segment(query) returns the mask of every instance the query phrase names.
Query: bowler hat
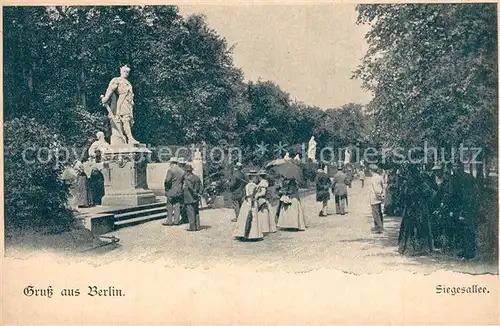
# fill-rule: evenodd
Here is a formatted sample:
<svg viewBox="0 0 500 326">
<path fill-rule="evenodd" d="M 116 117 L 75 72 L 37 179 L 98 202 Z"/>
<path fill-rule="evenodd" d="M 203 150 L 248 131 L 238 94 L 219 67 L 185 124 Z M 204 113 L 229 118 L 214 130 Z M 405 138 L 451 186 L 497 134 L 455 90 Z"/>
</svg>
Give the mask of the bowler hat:
<svg viewBox="0 0 500 326">
<path fill-rule="evenodd" d="M 178 163 L 178 158 L 176 157 L 171 157 L 169 161 L 171 163 Z"/>
<path fill-rule="evenodd" d="M 267 171 L 265 170 L 260 170 L 259 173 L 259 175 L 267 175 Z"/>
<path fill-rule="evenodd" d="M 249 170 L 247 174 L 250 176 L 254 176 L 259 175 L 258 171 L 256 170 Z"/>
</svg>

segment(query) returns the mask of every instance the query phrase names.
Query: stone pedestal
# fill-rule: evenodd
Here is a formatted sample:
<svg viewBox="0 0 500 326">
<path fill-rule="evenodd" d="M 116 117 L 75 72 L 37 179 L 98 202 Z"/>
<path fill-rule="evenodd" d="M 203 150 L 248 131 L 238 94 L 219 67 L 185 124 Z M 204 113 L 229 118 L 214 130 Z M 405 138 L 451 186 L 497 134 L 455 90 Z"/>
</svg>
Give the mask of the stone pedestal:
<svg viewBox="0 0 500 326">
<path fill-rule="evenodd" d="M 152 191 L 148 189 L 146 175 L 147 163 L 150 152 L 143 143 L 135 145 L 122 145 L 119 147 L 113 147 L 109 150 L 104 152 L 103 157 L 105 163 L 103 172 L 105 189 L 105 194 L 102 200 L 102 205 L 119 207 L 143 205 L 153 203 L 157 200 Z"/>
</svg>

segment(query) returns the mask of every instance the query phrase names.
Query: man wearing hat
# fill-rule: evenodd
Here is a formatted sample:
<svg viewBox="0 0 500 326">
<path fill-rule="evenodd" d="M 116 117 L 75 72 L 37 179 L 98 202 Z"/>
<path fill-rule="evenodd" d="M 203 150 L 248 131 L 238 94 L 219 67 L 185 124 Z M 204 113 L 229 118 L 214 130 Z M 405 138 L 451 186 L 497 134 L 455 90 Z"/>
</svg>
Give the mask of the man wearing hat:
<svg viewBox="0 0 500 326">
<path fill-rule="evenodd" d="M 164 184 L 167 204 L 167 210 L 168 214 L 167 221 L 162 224 L 168 226 L 173 225 L 180 225 L 180 210 L 184 195 L 183 190 L 183 180 L 185 172 L 178 165 L 178 160 L 176 157 L 172 157 L 169 162 L 170 163 L 170 167 L 167 173 Z"/>
<path fill-rule="evenodd" d="M 229 190 L 231 191 L 232 195 L 231 194 L 232 203 L 235 213 L 235 217 L 231 221 L 235 222 L 238 218 L 241 206 L 245 197 L 245 187 L 248 182 L 248 178 L 242 171 L 242 163 L 238 162 L 235 165 L 233 173 L 229 182 Z"/>
<path fill-rule="evenodd" d="M 185 209 L 189 222 L 189 226 L 188 231 L 200 231 L 200 226 L 199 203 L 201 192 L 201 181 L 199 177 L 193 174 L 193 168 L 190 164 L 186 164 L 185 168 L 185 172 L 183 185 L 184 198 L 183 196 L 183 205 Z"/>
<path fill-rule="evenodd" d="M 370 169 L 372 172 L 371 182 L 370 201 L 371 208 L 372 212 L 372 216 L 374 221 L 374 226 L 372 229 L 372 233 L 380 234 L 384 232 L 382 209 L 382 202 L 384 198 L 384 184 L 383 179 L 381 175 L 381 169 L 376 165 L 370 165 Z"/>
<path fill-rule="evenodd" d="M 187 163 L 186 159 L 183 157 L 179 157 L 178 160 L 178 165 L 181 169 L 185 170 Z"/>
<path fill-rule="evenodd" d="M 338 164 L 338 170 L 335 175 L 333 179 L 332 190 L 334 197 L 335 195 L 336 210 L 336 214 L 345 215 L 345 207 L 347 199 L 347 177 L 343 171 L 343 164 Z"/>
</svg>

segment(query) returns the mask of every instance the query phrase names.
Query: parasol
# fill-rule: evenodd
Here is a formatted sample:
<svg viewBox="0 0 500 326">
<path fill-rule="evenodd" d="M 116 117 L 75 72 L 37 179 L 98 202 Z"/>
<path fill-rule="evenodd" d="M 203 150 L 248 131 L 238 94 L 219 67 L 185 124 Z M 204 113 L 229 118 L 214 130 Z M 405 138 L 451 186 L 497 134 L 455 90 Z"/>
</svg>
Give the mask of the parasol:
<svg viewBox="0 0 500 326">
<path fill-rule="evenodd" d="M 302 179 L 302 172 L 300 167 L 289 160 L 279 159 L 270 162 L 266 165 L 266 169 L 270 169 L 279 175 L 285 178 L 298 180 Z"/>
</svg>

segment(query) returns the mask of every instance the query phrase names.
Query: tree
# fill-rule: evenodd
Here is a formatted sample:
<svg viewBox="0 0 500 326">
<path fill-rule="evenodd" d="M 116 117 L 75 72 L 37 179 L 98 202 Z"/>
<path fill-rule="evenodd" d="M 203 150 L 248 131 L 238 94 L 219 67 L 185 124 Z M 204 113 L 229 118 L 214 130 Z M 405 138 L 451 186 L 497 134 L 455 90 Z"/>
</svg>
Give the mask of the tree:
<svg viewBox="0 0 500 326">
<path fill-rule="evenodd" d="M 371 29 L 366 36 L 369 48 L 354 76 L 363 81 L 363 87 L 373 93 L 374 97 L 368 106 L 374 120 L 374 127 L 378 141 L 388 146 L 401 146 L 406 147 L 420 145 L 425 141 L 435 146 L 441 146 L 448 149 L 461 143 L 478 145 L 496 154 L 497 68 L 497 36 L 496 6 L 492 4 L 445 4 L 439 5 L 399 4 L 395 5 L 360 5 L 356 8 L 359 14 L 357 24 L 371 24 Z"/>
</svg>

